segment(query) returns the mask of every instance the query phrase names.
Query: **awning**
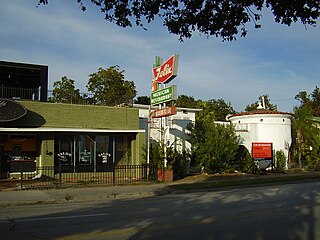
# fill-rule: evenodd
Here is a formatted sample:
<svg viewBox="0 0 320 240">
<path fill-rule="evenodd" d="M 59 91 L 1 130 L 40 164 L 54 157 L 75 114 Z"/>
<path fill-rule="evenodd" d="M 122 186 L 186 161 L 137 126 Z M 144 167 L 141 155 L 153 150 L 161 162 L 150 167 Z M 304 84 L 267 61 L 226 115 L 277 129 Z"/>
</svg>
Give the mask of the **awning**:
<svg viewBox="0 0 320 240">
<path fill-rule="evenodd" d="M 65 132 L 76 133 L 144 133 L 145 131 L 144 129 L 128 130 L 118 130 L 100 129 L 96 129 L 76 128 L 0 128 L 0 133 L 24 133 L 22 132 L 29 133 L 37 133 L 46 132 L 61 133 Z"/>
</svg>

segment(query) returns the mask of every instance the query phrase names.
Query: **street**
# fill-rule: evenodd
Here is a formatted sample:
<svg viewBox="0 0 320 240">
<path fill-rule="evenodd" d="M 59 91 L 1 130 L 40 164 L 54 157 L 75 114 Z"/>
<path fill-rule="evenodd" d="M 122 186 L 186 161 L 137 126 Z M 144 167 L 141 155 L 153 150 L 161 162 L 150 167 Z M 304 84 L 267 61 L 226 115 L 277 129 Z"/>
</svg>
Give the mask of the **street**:
<svg viewBox="0 0 320 240">
<path fill-rule="evenodd" d="M 1 239 L 130 239 L 247 239 L 263 240 L 268 239 L 306 239 L 311 240 L 320 239 L 320 205 L 319 182 L 304 183 L 232 189 L 223 191 L 201 192 L 122 200 L 112 200 L 85 202 L 70 202 L 61 204 L 16 206 L 0 208 L 0 227 Z"/>
</svg>

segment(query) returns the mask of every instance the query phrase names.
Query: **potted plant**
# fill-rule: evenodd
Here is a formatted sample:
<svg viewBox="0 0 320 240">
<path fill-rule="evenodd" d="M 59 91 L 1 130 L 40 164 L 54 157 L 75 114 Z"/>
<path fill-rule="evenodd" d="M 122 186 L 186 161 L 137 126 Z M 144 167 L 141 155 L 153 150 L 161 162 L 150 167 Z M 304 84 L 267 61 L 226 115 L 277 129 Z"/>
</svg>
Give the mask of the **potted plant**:
<svg viewBox="0 0 320 240">
<path fill-rule="evenodd" d="M 158 180 L 158 181 L 171 182 L 173 181 L 173 171 L 171 167 L 167 167 L 165 168 L 158 168 L 157 176 Z"/>
<path fill-rule="evenodd" d="M 154 141 L 151 145 L 150 150 L 150 159 L 153 165 L 157 166 L 157 179 L 158 181 L 171 182 L 173 181 L 173 170 L 169 160 L 167 163 L 165 167 L 164 165 L 164 161 L 165 157 L 163 144 L 161 144 L 161 142 Z M 168 149 L 167 152 L 168 154 Z"/>
</svg>

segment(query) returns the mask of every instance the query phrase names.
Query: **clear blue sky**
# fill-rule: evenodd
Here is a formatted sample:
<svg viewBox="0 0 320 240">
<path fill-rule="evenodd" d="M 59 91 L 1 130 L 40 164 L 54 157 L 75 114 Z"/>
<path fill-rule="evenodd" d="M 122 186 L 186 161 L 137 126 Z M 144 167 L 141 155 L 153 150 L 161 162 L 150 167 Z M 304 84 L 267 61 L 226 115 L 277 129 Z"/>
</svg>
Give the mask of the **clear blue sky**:
<svg viewBox="0 0 320 240">
<path fill-rule="evenodd" d="M 223 42 L 219 39 L 202 35 L 195 33 L 191 39 L 187 39 L 183 42 L 179 42 L 177 36 L 169 34 L 159 21 L 147 26 L 148 32 L 136 27 L 124 29 L 106 21 L 100 11 L 88 1 L 84 1 L 87 7 L 86 13 L 80 10 L 76 0 L 50 0 L 47 6 L 36 7 L 38 0 L 23 1 L 19 0 L 2 0 L 0 11 L 0 60 L 49 65 L 49 87 L 51 91 L 53 82 L 60 80 L 63 75 L 75 80 L 75 86 L 82 92 L 87 92 L 86 85 L 89 79 L 88 75 L 97 71 L 99 67 L 107 68 L 117 64 L 124 72 L 126 80 L 134 80 L 137 91 L 137 96 L 150 95 L 152 75 L 152 67 L 156 56 L 161 56 L 165 60 L 175 53 L 180 55 L 178 75 L 170 84 L 177 84 L 178 94 L 192 96 L 196 99 L 206 100 L 223 98 L 226 102 L 230 102 L 236 111 L 244 111 L 245 106 L 258 100 L 259 95 L 268 94 L 272 102 L 277 105 L 279 111 L 291 111 L 299 102 L 294 100 L 294 96 L 301 91 L 311 92 L 316 86 L 320 87 L 320 25 L 316 28 L 298 23 L 288 27 L 274 23 L 271 14 L 267 11 L 263 12 L 262 29 L 254 29 L 253 24 L 247 26 L 249 33 L 246 38 L 239 38 L 234 42 Z"/>
</svg>

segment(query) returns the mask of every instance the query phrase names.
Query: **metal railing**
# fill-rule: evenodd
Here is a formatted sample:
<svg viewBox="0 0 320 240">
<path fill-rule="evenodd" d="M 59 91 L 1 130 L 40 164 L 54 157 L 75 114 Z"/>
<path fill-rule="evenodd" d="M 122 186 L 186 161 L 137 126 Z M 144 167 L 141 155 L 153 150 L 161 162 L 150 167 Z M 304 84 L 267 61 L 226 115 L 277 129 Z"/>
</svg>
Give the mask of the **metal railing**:
<svg viewBox="0 0 320 240">
<path fill-rule="evenodd" d="M 35 100 L 40 101 L 41 92 L 39 91 L 41 90 L 39 86 L 39 88 L 30 88 L 18 87 L 14 87 L 2 85 L 0 85 L 0 98 L 13 99 L 31 100 Z"/>
<path fill-rule="evenodd" d="M 130 184 L 145 183 L 156 181 L 157 176 L 155 175 L 156 171 L 154 167 L 149 165 L 119 165 L 101 172 L 95 172 L 90 168 L 86 168 L 86 166 L 79 166 L 71 172 L 69 166 L 58 166 L 36 167 L 36 171 L 28 172 L 20 171 L 20 183 L 17 187 L 22 190 L 39 189 L 64 188 L 73 187 L 105 186 L 126 185 Z"/>
<path fill-rule="evenodd" d="M 91 93 L 82 93 L 78 92 L 74 93 L 70 93 L 62 92 L 58 94 L 54 94 L 50 89 L 47 93 L 47 101 L 52 102 L 73 104 L 88 105 L 94 105 L 117 106 L 132 106 L 133 102 L 133 99 L 128 99 L 122 96 L 116 99 L 110 100 L 102 98 L 103 97 L 98 98 L 95 94 Z M 35 101 L 39 101 L 42 99 L 41 94 L 41 88 L 35 88 L 15 87 L 0 85 L 0 98 L 13 99 L 30 100 Z"/>
<path fill-rule="evenodd" d="M 55 94 L 52 90 L 48 91 L 48 101 L 50 102 L 65 103 L 72 104 L 89 105 L 93 105 L 114 106 L 132 106 L 133 102 L 133 99 L 128 100 L 128 99 L 122 96 L 112 100 L 105 98 L 101 97 L 97 97 L 95 94 L 91 93 L 87 93 L 59 94 Z"/>
</svg>

